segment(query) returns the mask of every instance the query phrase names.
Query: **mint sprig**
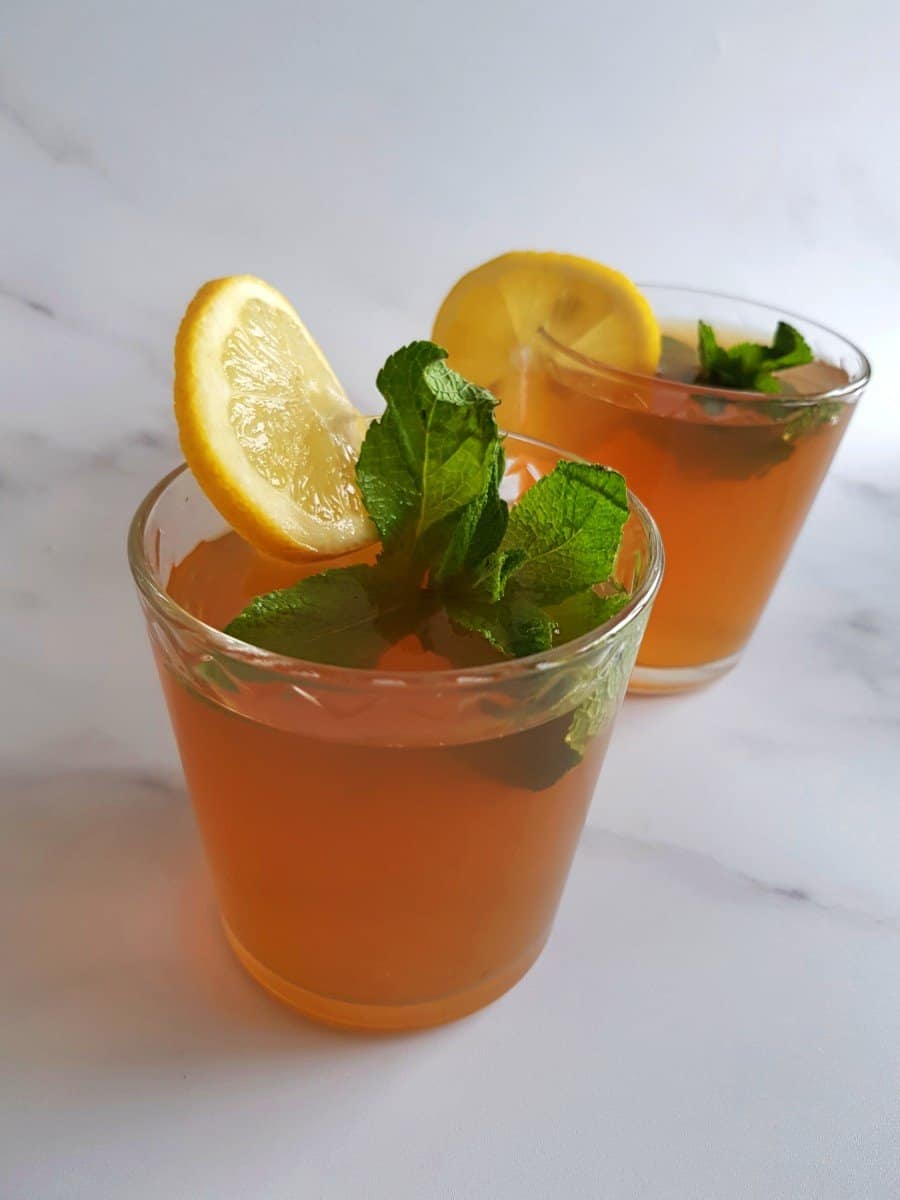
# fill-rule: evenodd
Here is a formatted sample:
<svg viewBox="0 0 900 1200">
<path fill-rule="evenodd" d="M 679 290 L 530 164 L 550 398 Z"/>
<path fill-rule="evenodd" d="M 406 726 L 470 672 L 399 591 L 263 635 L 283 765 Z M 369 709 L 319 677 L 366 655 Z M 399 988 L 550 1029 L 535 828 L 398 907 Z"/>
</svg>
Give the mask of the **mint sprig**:
<svg viewBox="0 0 900 1200">
<path fill-rule="evenodd" d="M 552 603 L 568 599 L 610 578 L 629 511 L 625 480 L 619 473 L 593 464 L 564 461 L 527 492 L 512 509 L 503 544 L 504 548 L 521 551 L 527 556 L 515 573 L 515 584 L 527 589 L 539 600 Z"/>
<path fill-rule="evenodd" d="M 362 666 L 374 664 L 391 643 L 425 615 L 428 598 L 421 590 L 402 587 L 392 573 L 382 566 L 358 564 L 349 567 L 329 569 L 305 579 L 292 586 L 257 597 L 225 628 L 228 634 L 281 655 L 346 666 Z"/>
<path fill-rule="evenodd" d="M 796 390 L 785 380 L 776 378 L 776 372 L 810 363 L 815 359 L 812 350 L 799 331 L 785 322 L 778 322 L 771 346 L 746 342 L 727 348 L 719 345 L 712 327 L 704 321 L 698 321 L 698 354 L 701 365 L 694 382 L 713 386 L 771 394 L 778 393 L 792 395 Z M 777 421 L 776 436 L 745 467 L 746 474 L 760 474 L 790 457 L 800 439 L 837 421 L 842 411 L 840 402 L 824 401 L 799 407 L 793 401 L 777 400 L 760 401 L 759 411 Z M 727 401 L 714 396 L 694 395 L 694 399 L 709 416 L 718 417 L 727 407 Z"/>
<path fill-rule="evenodd" d="M 698 351 L 700 369 L 695 379 L 696 383 L 733 389 L 772 393 L 784 390 L 784 386 L 775 378 L 774 373 L 788 368 L 807 364 L 813 361 L 813 352 L 798 330 L 785 322 L 779 322 L 771 346 L 745 341 L 727 348 L 720 345 L 711 326 L 703 321 L 698 321 Z"/>
<path fill-rule="evenodd" d="M 498 480 L 500 448 L 493 411 L 497 402 L 489 392 L 462 379 L 443 363 L 447 353 L 431 342 L 415 342 L 389 357 L 375 381 L 387 404 L 383 417 L 370 425 L 359 454 L 356 477 L 369 514 L 378 531 L 386 554 L 407 561 L 412 570 L 441 567 L 445 554 L 453 560 L 442 567 L 445 577 L 469 561 L 481 537 L 487 545 L 484 554 L 497 547 L 504 531 L 503 515 L 488 508 Z"/>
<path fill-rule="evenodd" d="M 377 563 L 328 570 L 252 601 L 227 627 L 226 632 L 249 643 L 285 655 L 341 665 L 373 667 L 389 644 L 420 627 L 424 618 L 442 609 L 458 629 L 481 637 L 503 655 L 518 657 L 540 652 L 591 630 L 614 614 L 628 598 L 610 581 L 629 510 L 624 478 L 603 466 L 564 462 L 534 484 L 511 510 L 499 493 L 504 471 L 503 443 L 494 418 L 495 398 L 447 367 L 444 350 L 430 342 L 415 342 L 390 357 L 376 379 L 386 404 L 384 415 L 369 426 L 357 463 L 357 485 L 383 545 Z"/>
</svg>

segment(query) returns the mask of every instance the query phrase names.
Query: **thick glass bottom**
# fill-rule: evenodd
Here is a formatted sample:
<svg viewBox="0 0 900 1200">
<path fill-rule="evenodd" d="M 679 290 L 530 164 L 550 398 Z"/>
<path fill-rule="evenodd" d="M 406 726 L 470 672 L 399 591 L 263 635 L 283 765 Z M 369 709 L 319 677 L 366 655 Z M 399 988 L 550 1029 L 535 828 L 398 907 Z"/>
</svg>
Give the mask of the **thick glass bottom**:
<svg viewBox="0 0 900 1200">
<path fill-rule="evenodd" d="M 279 976 L 254 957 L 238 940 L 224 919 L 224 930 L 234 953 L 247 972 L 271 994 L 306 1017 L 319 1022 L 348 1029 L 387 1032 L 408 1031 L 446 1023 L 467 1015 L 489 1004 L 514 986 L 526 973 L 540 955 L 544 940 L 511 964 L 476 987 L 435 1000 L 405 1005 L 358 1004 L 309 991 Z"/>
<path fill-rule="evenodd" d="M 668 694 L 696 690 L 714 682 L 734 668 L 740 657 L 739 653 L 713 662 L 686 667 L 652 667 L 639 664 L 635 666 L 629 685 L 629 692 L 633 694 Z"/>
</svg>

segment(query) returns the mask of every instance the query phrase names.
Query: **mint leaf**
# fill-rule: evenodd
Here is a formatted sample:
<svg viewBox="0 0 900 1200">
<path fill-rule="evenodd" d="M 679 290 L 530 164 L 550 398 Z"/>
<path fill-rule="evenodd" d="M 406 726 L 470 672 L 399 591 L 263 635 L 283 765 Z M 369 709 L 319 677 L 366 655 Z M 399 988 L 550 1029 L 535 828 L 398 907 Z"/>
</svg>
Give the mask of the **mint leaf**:
<svg viewBox="0 0 900 1200">
<path fill-rule="evenodd" d="M 554 625 L 552 620 L 527 594 L 517 593 L 494 602 L 467 601 L 449 598 L 446 603 L 447 612 L 453 622 L 464 630 L 481 635 L 495 648 L 507 656 L 522 657 L 550 649 L 553 643 Z"/>
<path fill-rule="evenodd" d="M 728 349 L 719 346 L 711 326 L 701 320 L 698 324 L 698 353 L 701 367 L 694 382 L 768 394 L 795 395 L 797 390 L 788 380 L 777 377 L 775 373 L 814 362 L 814 354 L 801 333 L 787 322 L 778 322 L 771 346 L 743 342 Z M 791 401 L 773 400 L 760 405 L 759 411 L 784 424 L 774 428 L 772 439 L 759 445 L 759 453 L 748 455 L 741 469 L 741 476 L 762 474 L 790 457 L 798 440 L 820 428 L 835 423 L 841 411 L 841 403 L 827 401 L 801 408 Z M 711 416 L 718 416 L 727 406 L 727 402 L 719 398 L 697 395 L 692 398 Z"/>
<path fill-rule="evenodd" d="M 504 594 L 509 580 L 526 560 L 527 556 L 525 552 L 520 550 L 509 550 L 492 553 L 476 566 L 468 569 L 451 578 L 446 586 L 447 595 L 474 600 L 492 602 L 499 600 Z"/>
<path fill-rule="evenodd" d="M 228 635 L 278 654 L 325 663 L 359 667 L 374 666 L 385 649 L 415 625 L 427 600 L 421 591 L 400 588 L 386 569 L 359 563 L 350 567 L 331 569 L 305 579 L 292 586 L 257 597 L 224 629 Z"/>
<path fill-rule="evenodd" d="M 625 482 L 621 475 L 604 467 L 579 462 L 560 462 L 553 471 L 536 482 L 513 507 L 501 549 L 521 551 L 527 556 L 516 572 L 515 581 L 517 586 L 532 593 L 539 602 L 556 603 L 610 578 L 629 511 Z"/>
<path fill-rule="evenodd" d="M 839 401 L 822 401 L 819 403 L 803 407 L 785 423 L 781 436 L 783 443 L 791 448 L 798 439 L 822 427 L 835 424 L 844 410 L 844 404 Z"/>
<path fill-rule="evenodd" d="M 286 656 L 355 667 L 376 667 L 385 651 L 404 635 L 414 632 L 426 644 L 443 623 L 428 620 L 443 610 L 454 629 L 480 637 L 502 655 L 517 657 L 540 653 L 604 624 L 629 598 L 611 579 L 629 509 L 624 479 L 615 472 L 592 464 L 564 462 L 535 483 L 511 510 L 499 493 L 504 473 L 503 444 L 494 419 L 495 399 L 445 366 L 445 352 L 429 342 L 415 342 L 389 357 L 377 380 L 387 405 L 383 416 L 369 426 L 356 466 L 359 489 L 383 544 L 376 564 L 327 569 L 288 588 L 258 597 L 226 627 L 227 634 Z M 549 747 L 538 786 L 548 786 L 579 761 L 587 742 L 611 711 L 597 698 L 624 685 L 620 671 L 611 684 L 604 666 L 595 689 L 592 668 L 580 695 L 588 697 L 571 714 L 568 690 L 558 698 L 558 715 L 541 735 L 540 745 Z"/>
<path fill-rule="evenodd" d="M 491 740 L 450 747 L 447 751 L 482 779 L 486 777 L 497 781 L 508 787 L 539 793 L 553 787 L 581 760 L 584 752 L 576 752 L 567 744 L 566 737 L 571 721 L 571 712 L 535 726 Z"/>
<path fill-rule="evenodd" d="M 727 352 L 719 347 L 712 327 L 701 319 L 698 323 L 698 354 L 700 362 L 700 370 L 695 381 L 710 379 L 719 368 L 721 359 L 727 365 Z"/>
<path fill-rule="evenodd" d="M 630 598 L 627 592 L 621 591 L 601 596 L 594 589 L 577 594 L 555 605 L 545 605 L 544 610 L 553 623 L 555 630 L 554 643 L 559 644 L 571 641 L 599 627 L 622 609 Z"/>
<path fill-rule="evenodd" d="M 494 596 L 480 600 L 472 599 L 447 599 L 447 610 L 452 620 L 469 632 L 481 634 L 494 647 L 507 655 L 518 657 L 539 652 L 579 637 L 602 625 L 623 608 L 630 598 L 624 591 L 601 596 L 591 588 L 556 604 L 539 604 L 533 595 L 519 586 L 518 579 L 514 579 L 504 599 Z"/>
<path fill-rule="evenodd" d="M 574 710 L 569 727 L 565 735 L 565 743 L 580 760 L 590 743 L 610 717 L 610 710 L 615 698 L 608 694 L 608 689 L 599 685 L 594 692 Z"/>
<path fill-rule="evenodd" d="M 624 479 L 615 472 L 592 464 L 564 462 L 532 486 L 511 510 L 499 493 L 504 473 L 503 443 L 494 418 L 495 398 L 447 368 L 440 347 L 418 341 L 390 356 L 377 380 L 386 402 L 385 414 L 369 427 L 357 463 L 360 492 L 382 539 L 382 552 L 376 564 L 331 569 L 255 600 L 226 627 L 228 634 L 283 655 L 355 667 L 375 666 L 398 639 L 411 632 L 428 642 L 430 617 L 444 610 L 454 629 L 480 637 L 501 654 L 518 657 L 544 652 L 605 623 L 629 598 L 611 579 L 629 507 Z M 558 770 L 574 764 L 581 751 L 565 742 L 559 733 Z"/>
<path fill-rule="evenodd" d="M 783 390 L 783 386 L 774 376 L 774 372 L 813 361 L 813 352 L 797 329 L 785 322 L 778 322 L 771 347 L 756 343 L 744 342 L 728 348 L 719 345 L 712 327 L 704 321 L 698 321 L 698 353 L 700 369 L 694 382 L 731 389 L 775 393 Z"/>
<path fill-rule="evenodd" d="M 769 370 L 782 370 L 795 366 L 805 365 L 813 361 L 813 352 L 799 331 L 786 322 L 779 322 L 777 326 L 771 349 L 772 356 L 769 360 Z"/>
<path fill-rule="evenodd" d="M 467 504 L 458 515 L 452 534 L 440 559 L 431 572 L 432 581 L 441 583 L 464 571 L 475 568 L 494 553 L 502 540 L 508 524 L 508 506 L 499 493 L 505 466 L 505 459 L 502 443 L 498 438 L 493 447 L 493 455 L 483 491 Z"/>
<path fill-rule="evenodd" d="M 595 674 L 589 693 L 573 711 L 565 738 L 566 745 L 580 761 L 592 740 L 611 725 L 631 674 L 648 617 L 646 612 L 635 617 L 608 649 L 605 661 Z"/>
<path fill-rule="evenodd" d="M 472 523 L 470 542 L 474 537 L 497 471 L 498 433 L 493 413 L 496 402 L 492 394 L 466 381 L 442 362 L 447 352 L 430 342 L 415 342 L 393 354 L 378 374 L 377 385 L 387 404 L 385 414 L 369 426 L 359 456 L 356 476 L 367 509 L 381 537 L 385 553 L 392 558 L 404 557 L 421 569 L 436 564 L 452 544 L 460 516 L 467 513 Z M 454 556 L 461 560 L 467 556 L 466 547 L 455 547 Z M 477 513 L 468 507 L 475 501 L 481 500 Z"/>
<path fill-rule="evenodd" d="M 557 711 L 574 692 L 581 699 L 575 707 L 544 723 L 499 739 L 454 747 L 452 753 L 480 774 L 487 775 L 513 787 L 539 792 L 552 787 L 580 762 L 594 740 L 607 734 L 630 676 L 647 618 L 645 613 L 637 615 L 606 650 L 599 664 L 594 662 L 580 670 L 576 678 L 567 675 L 560 692 L 549 691 L 547 697 L 548 711 Z M 599 601 L 622 606 L 629 598 L 623 594 L 596 597 Z"/>
</svg>

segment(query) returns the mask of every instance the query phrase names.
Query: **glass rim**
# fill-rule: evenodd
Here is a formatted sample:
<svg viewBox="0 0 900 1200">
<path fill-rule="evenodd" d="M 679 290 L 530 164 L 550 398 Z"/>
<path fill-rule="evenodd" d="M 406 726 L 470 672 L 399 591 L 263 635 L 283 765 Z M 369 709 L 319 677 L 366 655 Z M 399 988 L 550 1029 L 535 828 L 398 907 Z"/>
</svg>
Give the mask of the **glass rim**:
<svg viewBox="0 0 900 1200">
<path fill-rule="evenodd" d="M 859 374 L 845 384 L 822 392 L 799 395 L 786 392 L 764 393 L 704 384 L 689 384 L 691 393 L 701 397 L 725 399 L 734 404 L 755 406 L 762 402 L 774 402 L 799 409 L 830 401 L 849 401 L 863 391 L 870 381 L 872 372 L 870 361 L 862 349 L 844 335 L 826 325 L 800 314 L 781 309 L 771 304 L 735 294 L 676 284 L 653 282 L 639 282 L 637 286 L 641 292 L 666 291 L 744 304 L 772 314 L 777 318 L 800 322 L 843 343 L 860 360 Z M 687 385 L 683 382 L 645 373 L 624 370 L 583 354 L 558 341 L 543 325 L 538 331 L 538 337 L 549 343 L 555 352 L 581 366 L 617 379 L 624 383 L 645 385 L 652 383 L 655 387 L 683 392 Z"/>
<path fill-rule="evenodd" d="M 408 671 L 340 666 L 280 655 L 241 641 L 204 622 L 175 601 L 157 581 L 143 548 L 146 526 L 154 508 L 167 489 L 190 469 L 184 461 L 156 483 L 137 507 L 128 529 L 127 546 L 129 566 L 140 595 L 158 616 L 186 628 L 205 643 L 211 653 L 217 653 L 283 677 L 334 684 L 416 688 L 420 690 L 432 690 L 454 685 L 496 684 L 517 677 L 547 673 L 585 659 L 602 646 L 611 642 L 647 608 L 656 595 L 663 573 L 665 558 L 661 536 L 652 515 L 636 496 L 628 489 L 629 508 L 638 518 L 647 538 L 649 559 L 644 576 L 626 605 L 608 620 L 582 636 L 540 653 L 483 665 L 427 671 Z M 507 437 L 552 453 L 567 461 L 588 461 L 548 444 L 516 433 Z"/>
</svg>

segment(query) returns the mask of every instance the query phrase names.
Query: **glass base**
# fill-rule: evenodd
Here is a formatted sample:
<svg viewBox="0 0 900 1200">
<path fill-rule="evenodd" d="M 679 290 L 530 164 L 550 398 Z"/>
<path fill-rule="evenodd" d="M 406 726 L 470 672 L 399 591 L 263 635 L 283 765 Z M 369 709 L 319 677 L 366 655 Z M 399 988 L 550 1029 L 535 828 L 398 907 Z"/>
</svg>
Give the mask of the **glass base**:
<svg viewBox="0 0 900 1200">
<path fill-rule="evenodd" d="M 667 668 L 636 665 L 630 680 L 628 691 L 632 694 L 670 694 L 699 689 L 712 683 L 733 669 L 739 660 L 741 654 L 735 654 L 726 658 L 696 666 Z"/>
<path fill-rule="evenodd" d="M 446 1023 L 467 1015 L 489 1004 L 514 986 L 527 972 L 543 950 L 544 940 L 501 972 L 491 977 L 477 987 L 436 1000 L 406 1005 L 368 1005 L 344 1001 L 307 990 L 289 982 L 269 969 L 246 950 L 223 919 L 223 926 L 231 948 L 246 971 L 271 994 L 306 1017 L 328 1025 L 363 1031 L 408 1031 Z"/>
</svg>

